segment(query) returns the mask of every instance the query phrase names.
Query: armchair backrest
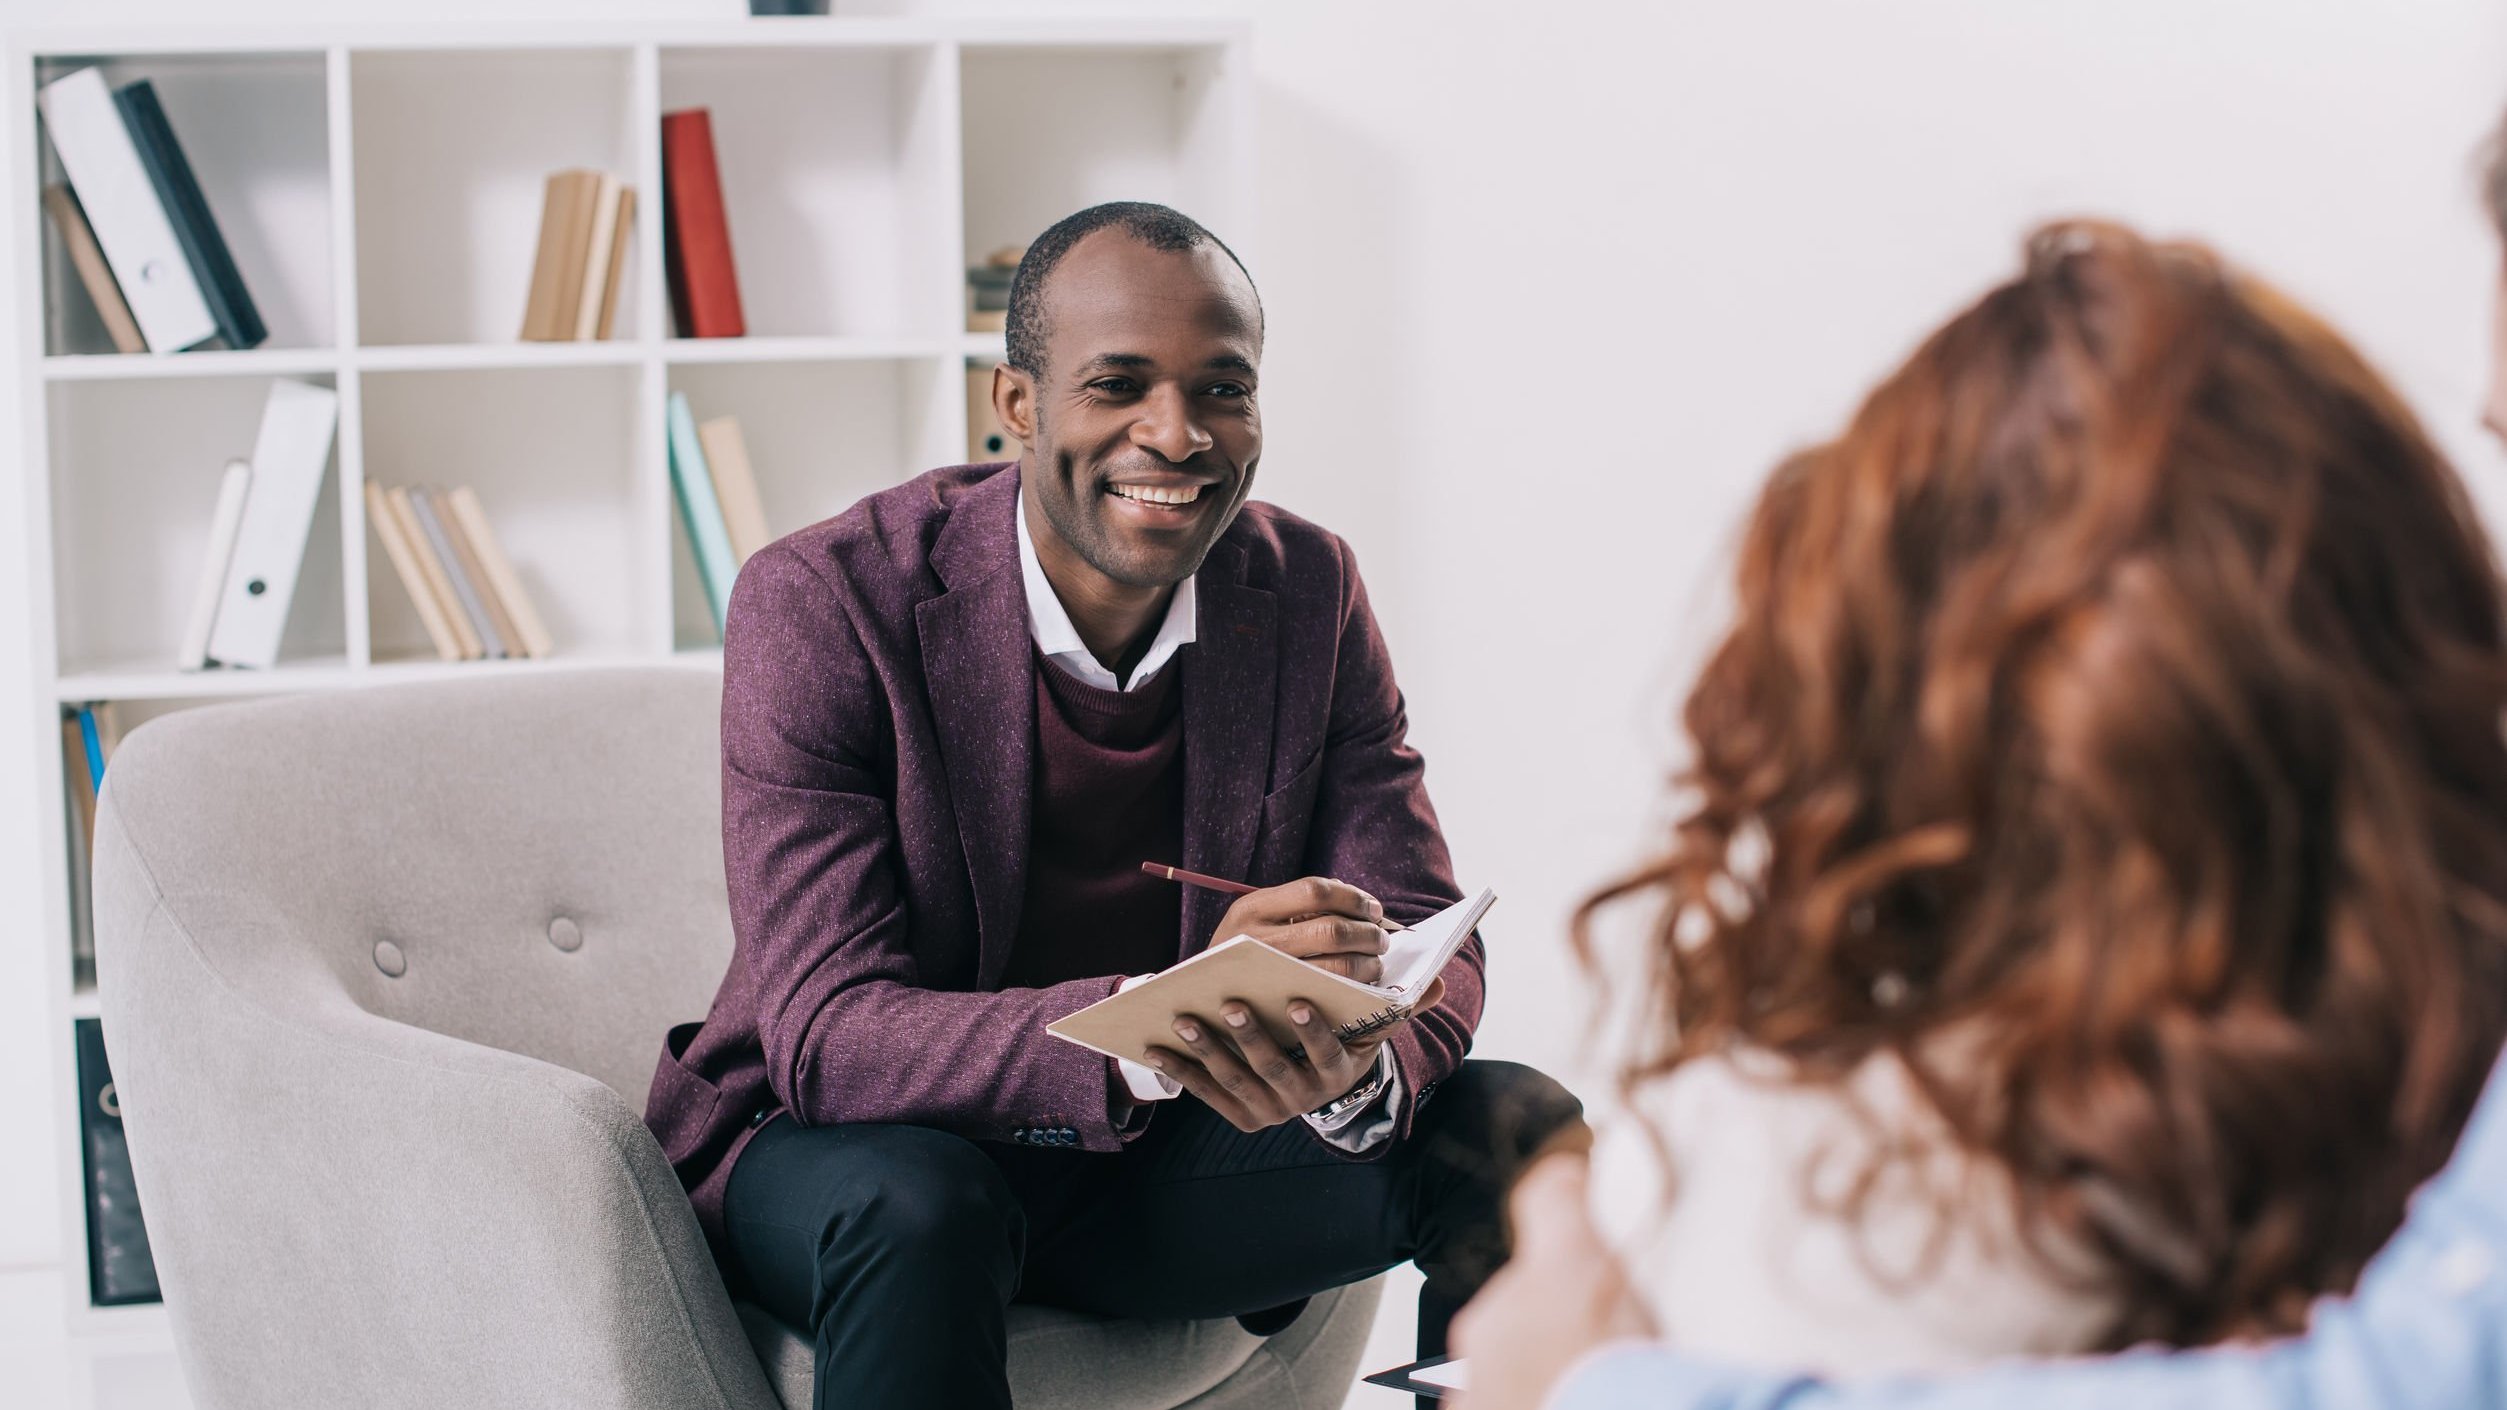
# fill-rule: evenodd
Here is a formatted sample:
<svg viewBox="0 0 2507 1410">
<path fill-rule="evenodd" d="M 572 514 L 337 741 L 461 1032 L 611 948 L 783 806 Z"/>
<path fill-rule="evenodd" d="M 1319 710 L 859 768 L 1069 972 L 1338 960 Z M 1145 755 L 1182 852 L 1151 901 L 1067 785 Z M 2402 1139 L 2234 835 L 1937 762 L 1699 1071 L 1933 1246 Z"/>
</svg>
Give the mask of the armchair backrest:
<svg viewBox="0 0 2507 1410">
<path fill-rule="evenodd" d="M 189 926 L 211 968 L 299 1009 L 343 1002 L 377 1016 L 593 1075 L 641 1111 L 666 1028 L 702 1016 L 729 957 L 731 941 L 719 830 L 719 677 L 697 669 L 656 668 L 540 672 L 317 694 L 183 711 L 135 729 L 109 768 L 104 804 L 130 832 L 164 902 L 180 921 L 193 908 L 257 921 Z"/>
</svg>

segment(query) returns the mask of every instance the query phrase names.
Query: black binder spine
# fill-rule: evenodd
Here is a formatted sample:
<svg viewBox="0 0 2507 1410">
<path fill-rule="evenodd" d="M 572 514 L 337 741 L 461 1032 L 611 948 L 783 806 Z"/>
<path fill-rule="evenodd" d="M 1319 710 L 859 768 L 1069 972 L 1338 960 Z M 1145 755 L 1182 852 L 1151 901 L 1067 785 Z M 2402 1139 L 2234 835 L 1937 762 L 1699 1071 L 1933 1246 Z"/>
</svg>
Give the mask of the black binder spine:
<svg viewBox="0 0 2507 1410">
<path fill-rule="evenodd" d="M 140 80 L 117 91 L 114 96 L 125 125 L 225 342 L 231 349 L 249 349 L 263 342 L 268 334 L 149 80 Z"/>
<path fill-rule="evenodd" d="M 91 1018 L 75 1020 L 91 1301 L 99 1306 L 161 1301 L 160 1288 L 134 1184 L 118 1101 L 106 1058 L 100 1022 Z"/>
</svg>

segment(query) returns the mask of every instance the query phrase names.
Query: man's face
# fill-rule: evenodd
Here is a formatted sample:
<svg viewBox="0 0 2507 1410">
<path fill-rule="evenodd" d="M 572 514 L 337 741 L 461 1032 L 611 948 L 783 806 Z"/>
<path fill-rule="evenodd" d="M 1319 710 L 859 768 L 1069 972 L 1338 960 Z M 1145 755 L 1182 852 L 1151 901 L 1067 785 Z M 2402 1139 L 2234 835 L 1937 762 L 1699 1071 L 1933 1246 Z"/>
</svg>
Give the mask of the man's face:
<svg viewBox="0 0 2507 1410">
<path fill-rule="evenodd" d="M 1085 236 L 1065 254 L 1046 285 L 1044 369 L 1027 397 L 1024 376 L 1010 372 L 1000 408 L 1006 425 L 1028 445 L 1026 489 L 1056 535 L 1077 557 L 1115 583 L 1137 588 L 1170 586 L 1193 574 L 1249 494 L 1262 446 L 1256 388 L 1261 339 L 1260 314 L 1249 280 L 1213 245 L 1175 252 L 1155 250 L 1117 227 Z"/>
</svg>

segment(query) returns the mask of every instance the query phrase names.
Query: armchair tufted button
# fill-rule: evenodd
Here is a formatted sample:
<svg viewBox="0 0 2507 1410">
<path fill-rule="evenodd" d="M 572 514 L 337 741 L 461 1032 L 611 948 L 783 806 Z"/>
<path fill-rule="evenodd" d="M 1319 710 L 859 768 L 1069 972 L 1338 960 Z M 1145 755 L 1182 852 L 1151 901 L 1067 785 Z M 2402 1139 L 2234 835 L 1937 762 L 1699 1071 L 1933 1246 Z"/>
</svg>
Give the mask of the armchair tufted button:
<svg viewBox="0 0 2507 1410">
<path fill-rule="evenodd" d="M 561 916 L 552 920 L 548 928 L 548 939 L 555 948 L 562 952 L 572 953 L 580 949 L 583 939 L 580 928 L 574 920 Z"/>
<path fill-rule="evenodd" d="M 399 978 L 406 972 L 406 960 L 403 951 L 393 942 L 387 939 L 376 942 L 373 954 L 374 962 L 379 971 L 388 977 Z"/>
</svg>

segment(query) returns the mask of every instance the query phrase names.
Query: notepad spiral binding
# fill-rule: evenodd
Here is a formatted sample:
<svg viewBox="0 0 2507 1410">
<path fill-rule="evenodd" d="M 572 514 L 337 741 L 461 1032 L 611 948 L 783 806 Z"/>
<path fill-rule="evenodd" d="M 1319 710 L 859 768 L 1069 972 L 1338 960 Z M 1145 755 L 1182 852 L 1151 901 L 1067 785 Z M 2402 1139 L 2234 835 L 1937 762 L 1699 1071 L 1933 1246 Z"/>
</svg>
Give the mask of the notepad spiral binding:
<svg viewBox="0 0 2507 1410">
<path fill-rule="evenodd" d="M 1394 1003 L 1341 1026 L 1336 1031 L 1336 1036 L 1344 1042 L 1367 1036 L 1405 1021 L 1409 1012 L 1408 1006 Z"/>
</svg>

